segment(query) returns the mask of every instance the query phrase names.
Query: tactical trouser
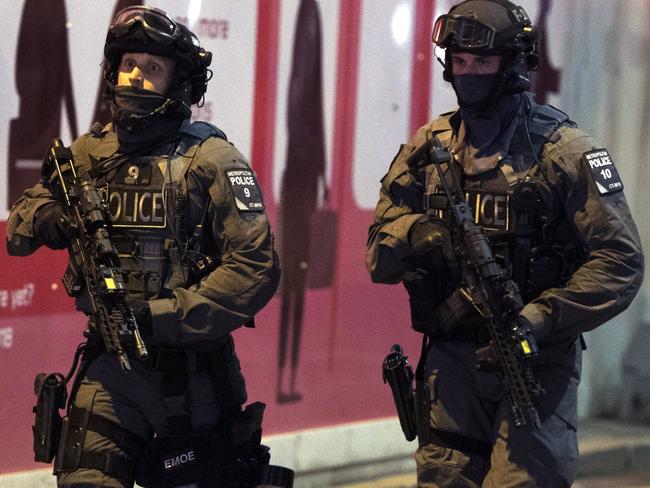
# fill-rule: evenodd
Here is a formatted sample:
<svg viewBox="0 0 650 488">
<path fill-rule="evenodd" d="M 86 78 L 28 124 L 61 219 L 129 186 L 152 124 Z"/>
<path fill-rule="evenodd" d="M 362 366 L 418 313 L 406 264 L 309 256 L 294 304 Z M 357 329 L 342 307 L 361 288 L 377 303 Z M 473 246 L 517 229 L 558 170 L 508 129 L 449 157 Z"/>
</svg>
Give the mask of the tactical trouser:
<svg viewBox="0 0 650 488">
<path fill-rule="evenodd" d="M 570 487 L 575 478 L 578 465 L 577 424 L 577 389 L 580 377 L 581 361 L 581 344 L 577 341 L 544 350 L 533 364 L 533 371 L 547 392 L 539 409 L 542 425 L 542 430 L 533 430 L 527 427 L 516 428 L 513 424 L 508 401 L 504 398 L 502 385 L 497 373 L 476 370 L 475 344 L 443 342 L 433 344 L 427 356 L 428 384 L 430 388 L 432 441 L 416 450 L 418 487 L 487 487 L 494 488 L 535 487 Z M 450 443 L 443 433 L 453 433 Z M 485 447 L 483 455 L 479 453 L 481 445 Z"/>
<path fill-rule="evenodd" d="M 175 413 L 166 392 L 169 388 L 164 378 L 166 373 L 133 359 L 131 361 L 132 370 L 124 373 L 114 355 L 103 353 L 91 362 L 75 396 L 70 417 L 74 425 L 64 428 L 55 466 L 58 471 L 58 487 L 98 486 L 120 488 L 133 486 L 146 444 L 155 432 L 158 437 L 169 435 Z M 216 425 L 220 419 L 222 407 L 215 392 L 213 381 L 208 371 L 198 371 L 189 363 L 187 371 L 187 382 L 183 399 L 178 398 L 179 404 L 187 413 L 192 432 L 205 431 Z M 245 389 L 242 381 L 241 391 L 232 393 L 239 403 L 245 402 Z"/>
</svg>

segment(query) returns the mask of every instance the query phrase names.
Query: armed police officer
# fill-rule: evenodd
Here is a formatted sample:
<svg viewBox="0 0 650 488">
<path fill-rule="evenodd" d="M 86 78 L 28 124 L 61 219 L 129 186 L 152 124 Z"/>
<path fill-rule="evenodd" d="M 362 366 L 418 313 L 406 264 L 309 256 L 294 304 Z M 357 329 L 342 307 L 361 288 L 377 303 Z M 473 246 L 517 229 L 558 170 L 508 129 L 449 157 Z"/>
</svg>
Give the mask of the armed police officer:
<svg viewBox="0 0 650 488">
<path fill-rule="evenodd" d="M 623 193 L 623 186 L 610 154 L 558 109 L 536 103 L 529 89 L 529 71 L 537 68 L 536 33 L 524 9 L 505 0 L 466 0 L 435 21 L 433 43 L 445 49 L 444 79 L 452 84 L 460 108 L 425 125 L 400 150 L 383 180 L 367 247 L 366 262 L 373 281 L 387 283 L 403 282 L 409 294 L 413 327 L 427 338 L 416 376 L 418 486 L 570 487 L 575 478 L 578 464 L 577 427 L 577 387 L 580 380 L 582 333 L 593 329 L 625 310 L 639 289 L 643 274 L 643 257 L 639 236 Z M 507 322 L 513 332 L 507 343 L 517 345 L 519 362 L 509 364 L 524 371 L 521 392 L 505 386 L 510 372 L 503 370 L 489 324 L 498 315 L 484 306 L 493 299 L 484 283 L 503 283 L 502 318 L 506 309 L 517 311 Z M 454 223 L 463 220 L 462 204 L 465 199 L 471 210 L 471 226 L 479 227 L 489 242 L 488 250 Z M 522 417 L 513 399 L 521 394 L 533 399 Z M 479 251 L 486 260 L 468 260 L 467 255 Z M 460 186 L 454 202 L 447 189 Z M 496 267 L 482 283 L 481 272 Z"/>
<path fill-rule="evenodd" d="M 201 101 L 206 91 L 211 57 L 191 31 L 157 8 L 136 6 L 121 10 L 110 25 L 105 43 L 104 79 L 113 122 L 93 129 L 73 142 L 71 149 L 77 174 L 89 174 L 110 212 L 109 237 L 118 254 L 129 306 L 133 311 L 149 355 L 139 360 L 132 350 L 126 350 L 129 372 L 100 342 L 91 326 L 80 372 L 75 381 L 55 463 L 59 486 L 132 486 L 135 479 L 143 486 L 174 486 L 197 482 L 199 486 L 253 486 L 269 455 L 259 443 L 262 404 L 242 412 L 247 394 L 230 332 L 247 323 L 269 301 L 277 287 L 280 271 L 260 190 L 249 164 L 219 129 L 205 122 L 190 122 L 190 106 Z M 8 226 L 8 248 L 11 255 L 29 255 L 42 245 L 55 249 L 66 249 L 76 231 L 63 205 L 49 190 L 47 174 L 42 181 L 26 191 L 12 208 Z M 80 292 L 76 307 L 90 315 L 87 293 Z"/>
</svg>

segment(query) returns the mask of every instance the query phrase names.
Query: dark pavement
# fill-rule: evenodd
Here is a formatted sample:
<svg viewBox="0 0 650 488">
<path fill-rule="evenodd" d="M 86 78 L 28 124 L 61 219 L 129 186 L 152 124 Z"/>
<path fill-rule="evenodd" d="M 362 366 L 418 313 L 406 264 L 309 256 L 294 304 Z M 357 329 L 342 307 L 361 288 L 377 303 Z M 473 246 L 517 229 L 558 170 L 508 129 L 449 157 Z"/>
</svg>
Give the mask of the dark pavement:
<svg viewBox="0 0 650 488">
<path fill-rule="evenodd" d="M 580 423 L 579 438 L 581 457 L 579 476 L 573 488 L 650 488 L 650 424 L 638 424 L 620 421 L 595 419 L 583 419 Z M 415 472 L 413 472 L 363 481 L 359 483 L 336 485 L 340 488 L 416 488 Z"/>
</svg>

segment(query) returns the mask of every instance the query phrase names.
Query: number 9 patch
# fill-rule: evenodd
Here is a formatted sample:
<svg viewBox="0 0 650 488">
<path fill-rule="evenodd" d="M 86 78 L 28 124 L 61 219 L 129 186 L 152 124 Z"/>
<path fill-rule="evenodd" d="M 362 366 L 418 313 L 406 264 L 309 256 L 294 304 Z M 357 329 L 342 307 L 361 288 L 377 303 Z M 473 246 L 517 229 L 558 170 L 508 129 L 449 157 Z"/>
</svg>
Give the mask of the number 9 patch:
<svg viewBox="0 0 650 488">
<path fill-rule="evenodd" d="M 230 184 L 234 194 L 237 209 L 241 211 L 262 211 L 265 209 L 261 193 L 255 175 L 251 169 L 230 169 L 226 171 L 226 179 Z"/>
<path fill-rule="evenodd" d="M 583 154 L 583 158 L 589 169 L 596 185 L 601 195 L 608 194 L 623 190 L 624 186 L 616 169 L 614 163 L 606 149 L 603 148 L 590 151 Z"/>
</svg>

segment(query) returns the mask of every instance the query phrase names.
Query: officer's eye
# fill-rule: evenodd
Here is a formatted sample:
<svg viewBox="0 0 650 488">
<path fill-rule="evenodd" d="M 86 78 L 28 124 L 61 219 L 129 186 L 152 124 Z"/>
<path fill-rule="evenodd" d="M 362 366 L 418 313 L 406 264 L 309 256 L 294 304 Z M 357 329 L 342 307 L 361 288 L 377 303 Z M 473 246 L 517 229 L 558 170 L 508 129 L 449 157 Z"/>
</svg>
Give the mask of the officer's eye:
<svg viewBox="0 0 650 488">
<path fill-rule="evenodd" d="M 152 73 L 156 73 L 160 72 L 161 68 L 161 66 L 155 63 L 150 63 L 149 67 L 149 71 Z"/>
</svg>

